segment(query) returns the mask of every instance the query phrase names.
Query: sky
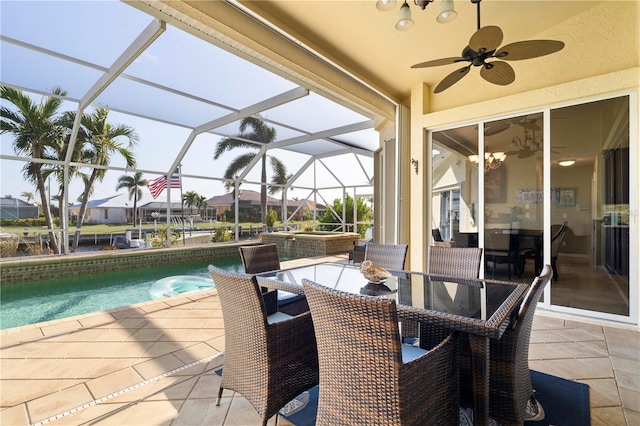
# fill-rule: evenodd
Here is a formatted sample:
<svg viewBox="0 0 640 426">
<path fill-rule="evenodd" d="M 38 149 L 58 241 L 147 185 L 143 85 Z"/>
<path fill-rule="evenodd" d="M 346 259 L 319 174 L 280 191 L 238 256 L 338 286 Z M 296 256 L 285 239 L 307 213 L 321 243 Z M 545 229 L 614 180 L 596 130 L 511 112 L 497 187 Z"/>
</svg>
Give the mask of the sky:
<svg viewBox="0 0 640 426">
<path fill-rule="evenodd" d="M 166 30 L 123 72 L 132 78 L 119 78 L 98 96 L 94 104 L 110 107 L 109 123 L 131 126 L 140 138 L 138 144 L 133 148 L 139 170 L 167 173 L 194 127 L 296 88 L 297 85 L 167 24 Z M 53 1 L 43 2 L 2 0 L 0 4 L 0 32 L 3 36 L 22 41 L 84 61 L 84 66 L 20 47 L 3 41 L 0 46 L 0 80 L 15 87 L 30 88 L 49 94 L 57 86 L 66 90 L 70 99 L 81 99 L 104 72 L 152 21 L 151 17 L 124 3 L 113 1 Z M 287 126 L 273 125 L 280 140 L 360 122 L 368 119 L 314 93 L 261 113 L 265 119 L 287 124 Z M 216 134 L 204 133 L 197 136 L 182 161 L 183 191 L 195 191 L 208 198 L 225 193 L 222 183 L 213 180 L 191 178 L 187 175 L 222 177 L 228 163 L 239 151 L 226 152 L 217 161 L 213 160 L 215 145 L 224 136 L 238 133 L 238 121 L 215 129 Z M 364 185 L 372 178 L 373 162 L 371 158 L 359 157 L 367 173 L 363 173 L 352 155 L 323 160 L 330 172 L 318 163 L 295 183 L 302 186 L 313 186 L 314 176 L 324 186 L 339 186 L 338 180 L 350 185 Z M 24 163 L 0 159 L 0 195 L 21 198 L 22 192 L 35 192 L 34 187 L 23 179 L 21 169 Z M 108 171 L 104 181 L 95 187 L 92 199 L 105 198 L 116 194 L 117 179 L 124 171 Z M 309 156 L 289 151 L 273 150 L 271 154 L 284 161 L 289 173 L 295 173 Z M 372 128 L 342 136 L 342 140 L 361 146 L 377 146 L 377 134 Z M 0 135 L 0 154 L 10 156 L 14 155 L 12 134 Z M 140 84 L 140 79 L 156 83 L 188 95 L 181 96 Z M 71 185 L 69 201 L 74 203 L 82 191 L 82 185 L 75 180 Z M 77 102 L 64 102 L 61 111 L 78 111 Z M 289 197 L 305 198 L 310 190 L 289 191 Z M 324 191 L 328 203 L 342 192 Z M 114 156 L 111 165 L 124 168 L 124 161 Z M 42 93 L 29 93 L 35 103 L 41 103 Z M 144 190 L 142 204 L 153 200 L 148 190 Z M 322 143 L 315 141 L 308 144 L 308 148 L 321 150 Z M 257 170 L 248 175 L 248 180 L 259 181 Z M 143 173 L 148 180 L 159 176 L 153 173 Z M 246 184 L 242 188 L 258 190 L 258 186 Z M 179 195 L 174 190 L 170 198 L 177 200 Z M 137 116 L 126 114 L 121 111 L 135 111 Z M 157 200 L 167 199 L 165 191 Z M 5 100 L 1 106 L 12 107 Z M 54 196 L 58 189 L 52 185 Z M 92 106 L 84 112 L 93 112 Z"/>
</svg>

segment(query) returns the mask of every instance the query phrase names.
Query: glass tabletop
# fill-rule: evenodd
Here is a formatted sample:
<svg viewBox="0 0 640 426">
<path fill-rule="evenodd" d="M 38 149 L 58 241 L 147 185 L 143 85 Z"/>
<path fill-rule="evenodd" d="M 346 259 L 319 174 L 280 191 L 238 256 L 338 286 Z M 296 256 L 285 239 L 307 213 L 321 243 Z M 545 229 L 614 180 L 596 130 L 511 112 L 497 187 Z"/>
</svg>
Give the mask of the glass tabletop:
<svg viewBox="0 0 640 426">
<path fill-rule="evenodd" d="M 362 274 L 357 266 L 338 263 L 320 263 L 258 275 L 260 279 L 274 280 L 288 286 L 280 288 L 292 291 L 297 287 L 302 288 L 302 279 L 305 278 L 331 288 L 351 293 L 394 298 L 400 307 L 404 306 L 460 316 L 469 319 L 477 319 L 484 322 L 491 318 L 501 308 L 505 308 L 504 303 L 524 293 L 524 284 L 478 279 L 460 279 L 407 271 L 389 271 L 394 275 L 379 283 L 369 282 Z"/>
</svg>

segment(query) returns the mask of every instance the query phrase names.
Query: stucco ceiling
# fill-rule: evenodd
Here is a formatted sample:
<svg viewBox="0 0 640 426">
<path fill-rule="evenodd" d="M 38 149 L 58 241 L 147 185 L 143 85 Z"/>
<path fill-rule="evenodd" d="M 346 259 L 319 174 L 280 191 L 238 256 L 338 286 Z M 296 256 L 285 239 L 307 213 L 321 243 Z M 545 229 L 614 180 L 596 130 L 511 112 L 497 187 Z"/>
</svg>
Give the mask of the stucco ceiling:
<svg viewBox="0 0 640 426">
<path fill-rule="evenodd" d="M 412 88 L 422 83 L 429 85 L 432 90 L 440 80 L 461 66 L 452 65 L 411 70 L 410 65 L 439 58 L 459 56 L 477 27 L 477 6 L 467 0 L 454 2 L 458 15 L 454 21 L 444 24 L 437 23 L 435 19 L 439 11 L 440 0 L 436 0 L 423 11 L 411 1 L 409 2 L 415 24 L 408 32 L 398 32 L 394 28 L 401 2 L 390 12 L 379 12 L 375 6 L 375 0 L 361 1 L 241 1 L 240 4 L 285 30 L 301 42 L 308 45 L 398 101 L 406 101 Z M 510 62 L 516 72 L 516 81 L 508 86 L 496 86 L 483 80 L 475 67 L 463 80 L 441 94 L 433 95 L 432 109 L 442 109 L 578 79 L 623 68 L 637 66 L 638 59 L 637 24 L 637 6 L 635 1 L 570 1 L 482 0 L 481 5 L 481 26 L 497 25 L 504 31 L 503 45 L 521 40 L 540 39 L 559 39 L 567 45 L 562 51 L 549 56 L 527 60 Z M 619 40 L 609 31 L 612 21 L 617 26 L 630 28 L 628 40 Z M 609 55 L 607 60 L 584 60 L 593 57 L 593 52 L 605 52 Z"/>
</svg>

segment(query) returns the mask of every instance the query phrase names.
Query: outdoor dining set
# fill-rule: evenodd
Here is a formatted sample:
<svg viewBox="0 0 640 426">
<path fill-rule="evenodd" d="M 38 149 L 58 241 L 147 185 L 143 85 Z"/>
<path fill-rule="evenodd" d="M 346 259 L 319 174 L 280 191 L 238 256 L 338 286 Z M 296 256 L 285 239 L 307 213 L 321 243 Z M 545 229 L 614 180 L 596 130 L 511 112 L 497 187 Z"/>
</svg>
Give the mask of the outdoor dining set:
<svg viewBox="0 0 640 426">
<path fill-rule="evenodd" d="M 528 359 L 529 339 L 535 307 L 553 272 L 548 264 L 530 284 L 479 279 L 483 248 L 429 246 L 427 272 L 405 271 L 406 246 L 368 243 L 361 265 L 326 262 L 281 270 L 276 244 L 266 244 L 240 247 L 245 273 L 231 273 L 209 265 L 209 271 L 218 290 L 225 328 L 225 353 L 217 405 L 225 388 L 243 395 L 258 411 L 264 424 L 299 394 L 318 385 L 317 425 L 389 424 L 402 425 L 459 425 L 461 407 L 473 408 L 474 424 L 485 425 L 492 419 L 503 425 L 519 424 L 543 415 L 543 409 L 536 400 L 529 373 Z M 366 269 L 374 268 L 378 276 Z"/>
</svg>

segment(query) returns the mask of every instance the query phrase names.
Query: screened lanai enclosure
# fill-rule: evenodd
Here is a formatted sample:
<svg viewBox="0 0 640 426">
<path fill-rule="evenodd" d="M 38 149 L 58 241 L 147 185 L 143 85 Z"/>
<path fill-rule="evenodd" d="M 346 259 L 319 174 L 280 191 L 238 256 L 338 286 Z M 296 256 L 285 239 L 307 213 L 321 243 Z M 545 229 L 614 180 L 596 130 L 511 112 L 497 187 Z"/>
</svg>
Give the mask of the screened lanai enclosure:
<svg viewBox="0 0 640 426">
<path fill-rule="evenodd" d="M 267 59 L 261 60 L 204 25 L 167 14 L 149 8 L 141 2 L 45 2 L 3 1 L 0 5 L 2 110 L 16 112 L 26 126 L 31 118 L 15 102 L 16 95 L 29 99 L 33 109 L 26 111 L 44 120 L 66 117 L 66 134 L 45 136 L 50 139 L 26 142 L 26 127 L 5 129 L 1 137 L 2 195 L 50 205 L 61 221 L 33 232 L 60 237 L 59 253 L 67 253 L 76 228 L 69 211 L 81 204 L 83 194 L 90 188 L 86 201 L 109 199 L 120 193 L 121 204 L 140 209 L 152 202 L 159 206 L 154 222 L 173 226 L 171 206 L 184 199 L 184 194 L 194 193 L 204 199 L 247 191 L 269 190 L 269 196 L 279 200 L 282 223 L 286 226 L 301 211 L 287 204 L 305 205 L 309 210 L 306 219 L 317 220 L 317 205 L 332 210 L 333 200 L 362 199 L 373 204 L 374 153 L 381 143 L 374 114 L 352 102 L 318 89 L 315 83 L 290 74 Z M 138 186 L 119 185 L 120 179 L 145 179 L 150 185 L 140 187 L 142 198 L 130 196 Z M 346 231 L 348 227 L 345 210 L 335 213 L 335 229 Z M 237 227 L 240 219 L 238 196 L 229 207 Z M 160 185 L 159 193 L 151 195 L 151 183 Z M 206 217 L 211 221 L 218 218 L 205 208 Z M 96 127 L 92 128 L 82 120 L 83 115 Z M 92 187 L 84 186 L 89 178 L 94 180 Z"/>
</svg>

